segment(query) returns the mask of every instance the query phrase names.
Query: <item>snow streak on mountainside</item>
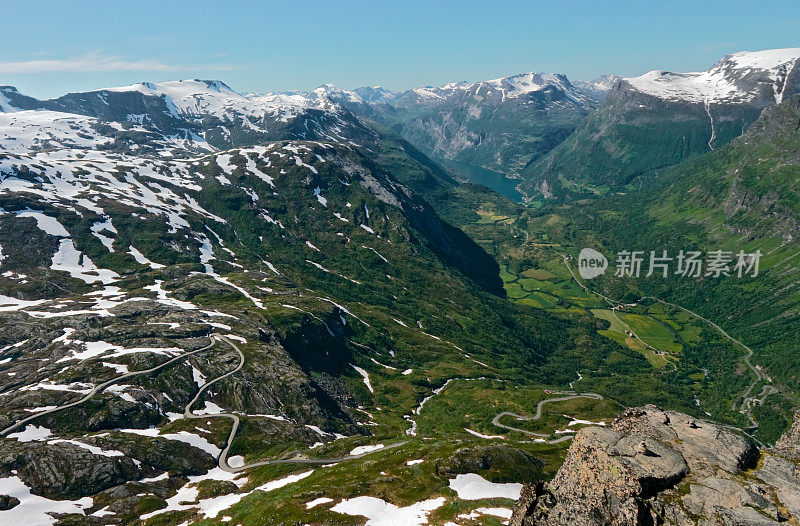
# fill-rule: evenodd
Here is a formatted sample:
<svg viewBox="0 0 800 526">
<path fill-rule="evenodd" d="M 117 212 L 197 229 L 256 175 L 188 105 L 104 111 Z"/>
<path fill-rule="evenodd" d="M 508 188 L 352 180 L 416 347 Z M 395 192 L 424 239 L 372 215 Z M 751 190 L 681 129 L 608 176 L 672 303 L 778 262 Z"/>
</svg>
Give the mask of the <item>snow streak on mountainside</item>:
<svg viewBox="0 0 800 526">
<path fill-rule="evenodd" d="M 0 86 L 0 146 L 6 151 L 17 152 L 63 147 L 97 147 L 141 155 L 167 152 L 176 156 L 190 156 L 216 149 L 224 149 L 281 139 L 322 140 L 362 145 L 372 134 L 348 112 L 324 94 L 279 94 L 241 95 L 219 81 L 183 80 L 157 83 L 142 83 L 81 93 L 71 93 L 55 99 L 39 100 L 22 95 L 14 87 Z"/>
<path fill-rule="evenodd" d="M 170 136 L 155 132 L 140 125 L 128 122 L 102 122 L 94 117 L 47 110 L 26 110 L 0 113 L 0 150 L 4 153 L 23 153 L 35 151 L 68 148 L 88 148 L 111 149 L 146 152 L 155 148 L 168 153 L 174 148 L 178 151 L 205 151 L 213 149 L 203 138 L 195 134 L 188 134 Z M 146 143 L 139 144 L 144 138 Z"/>
<path fill-rule="evenodd" d="M 694 73 L 674 73 L 666 71 L 651 71 L 639 77 L 623 79 L 624 81 L 638 91 L 664 99 L 689 102 L 738 103 L 752 102 L 758 97 L 771 97 L 775 103 L 780 103 L 789 86 L 800 86 L 800 74 L 797 66 L 800 59 L 800 48 L 791 48 L 752 52 L 741 52 L 727 55 L 706 71 Z"/>
<path fill-rule="evenodd" d="M 96 120 L 90 117 L 51 111 L 29 111 L 10 112 L 0 114 L 0 149 L 5 153 L 21 153 L 46 148 L 88 148 L 110 143 L 112 139 L 97 132 L 94 128 Z M 122 126 L 117 124 L 115 129 L 121 130 Z"/>
</svg>

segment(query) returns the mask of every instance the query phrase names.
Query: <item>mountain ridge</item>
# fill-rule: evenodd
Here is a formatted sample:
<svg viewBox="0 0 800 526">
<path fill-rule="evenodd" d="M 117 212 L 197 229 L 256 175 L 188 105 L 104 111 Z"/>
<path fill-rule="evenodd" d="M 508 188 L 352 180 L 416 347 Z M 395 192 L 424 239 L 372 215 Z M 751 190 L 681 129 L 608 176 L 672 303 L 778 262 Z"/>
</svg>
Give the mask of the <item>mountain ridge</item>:
<svg viewBox="0 0 800 526">
<path fill-rule="evenodd" d="M 621 79 L 633 88 L 644 93 L 670 100 L 681 100 L 691 102 L 716 103 L 724 102 L 737 103 L 751 102 L 756 97 L 770 95 L 761 93 L 770 89 L 775 103 L 780 103 L 788 88 L 789 93 L 796 92 L 800 84 L 800 74 L 798 66 L 800 62 L 800 48 L 788 48 L 752 52 L 746 51 L 729 54 L 724 56 L 707 70 L 699 73 L 675 73 L 655 70 L 638 77 Z"/>
<path fill-rule="evenodd" d="M 657 171 L 719 147 L 742 134 L 758 117 L 764 109 L 800 91 L 800 48 L 737 53 L 725 56 L 704 73 L 675 74 L 658 71 L 616 82 L 600 108 L 583 122 L 573 135 L 525 168 L 520 189 L 531 199 L 576 196 L 584 197 L 631 190 L 639 185 L 641 179 L 657 175 Z"/>
</svg>

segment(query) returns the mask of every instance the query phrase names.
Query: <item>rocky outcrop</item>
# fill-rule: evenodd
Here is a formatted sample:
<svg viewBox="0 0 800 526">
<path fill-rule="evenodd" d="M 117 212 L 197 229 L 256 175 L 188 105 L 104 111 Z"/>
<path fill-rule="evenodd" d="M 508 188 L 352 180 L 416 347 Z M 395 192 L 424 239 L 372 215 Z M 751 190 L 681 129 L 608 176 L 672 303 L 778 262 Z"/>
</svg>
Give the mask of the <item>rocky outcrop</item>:
<svg viewBox="0 0 800 526">
<path fill-rule="evenodd" d="M 800 451 L 800 419 L 772 450 L 760 451 L 750 440 L 733 430 L 696 419 L 688 415 L 648 406 L 626 410 L 609 428 L 591 427 L 583 429 L 576 435 L 563 465 L 550 483 L 526 487 L 516 505 L 510 524 L 514 526 L 553 525 L 587 526 L 596 525 L 704 524 L 755 525 L 779 523 L 796 524 L 800 514 L 800 469 L 797 462 Z"/>
<path fill-rule="evenodd" d="M 6 511 L 12 509 L 21 503 L 18 498 L 8 495 L 0 495 L 0 511 Z"/>
<path fill-rule="evenodd" d="M 200 475 L 215 466 L 215 458 L 190 445 L 172 440 L 158 440 L 148 437 L 130 438 L 124 434 L 115 433 L 101 439 L 86 438 L 82 441 L 20 442 L 9 440 L 0 441 L 0 477 L 18 476 L 34 494 L 56 499 L 85 497 L 115 486 L 168 471 L 174 476 Z M 97 454 L 97 450 L 91 452 L 87 447 L 105 448 L 105 454 Z M 0 495 L 0 512 L 4 503 Z"/>
<path fill-rule="evenodd" d="M 777 451 L 787 455 L 793 456 L 796 460 L 800 460 L 800 412 L 795 414 L 793 426 L 776 442 L 774 449 Z"/>
</svg>

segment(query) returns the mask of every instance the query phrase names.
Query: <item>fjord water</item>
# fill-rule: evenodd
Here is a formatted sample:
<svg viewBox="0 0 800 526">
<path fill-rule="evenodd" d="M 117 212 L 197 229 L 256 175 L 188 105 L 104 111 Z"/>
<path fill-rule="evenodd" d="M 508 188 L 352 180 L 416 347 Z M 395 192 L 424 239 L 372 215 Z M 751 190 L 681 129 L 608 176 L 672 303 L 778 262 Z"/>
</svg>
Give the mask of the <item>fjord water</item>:
<svg viewBox="0 0 800 526">
<path fill-rule="evenodd" d="M 516 188 L 520 180 L 510 178 L 501 173 L 497 172 L 481 167 L 453 160 L 440 160 L 439 161 L 449 168 L 459 173 L 463 178 L 472 183 L 479 184 L 488 187 L 506 198 L 511 199 L 517 202 L 522 202 L 523 196 Z"/>
</svg>

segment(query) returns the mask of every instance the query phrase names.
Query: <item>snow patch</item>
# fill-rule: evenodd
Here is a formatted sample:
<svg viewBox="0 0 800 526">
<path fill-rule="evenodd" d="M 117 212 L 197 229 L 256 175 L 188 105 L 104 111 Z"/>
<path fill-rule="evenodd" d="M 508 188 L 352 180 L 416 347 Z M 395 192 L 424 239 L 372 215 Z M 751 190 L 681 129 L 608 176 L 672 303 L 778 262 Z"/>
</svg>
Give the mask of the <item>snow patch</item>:
<svg viewBox="0 0 800 526">
<path fill-rule="evenodd" d="M 495 483 L 488 481 L 479 475 L 470 473 L 471 474 L 459 474 L 455 478 L 450 480 L 449 487 L 457 493 L 459 498 L 465 500 L 476 500 L 490 498 L 506 498 L 515 500 L 519 499 L 520 493 L 522 489 L 522 484 L 512 483 Z"/>
<path fill-rule="evenodd" d="M 367 371 L 353 364 L 350 365 L 363 377 L 363 380 L 368 389 L 372 393 L 374 393 L 374 390 L 371 384 L 369 374 Z"/>
<path fill-rule="evenodd" d="M 366 496 L 361 496 L 350 499 L 346 499 L 331 508 L 332 511 L 349 515 L 367 517 L 366 526 L 419 526 L 428 524 L 428 516 L 430 512 L 444 505 L 446 498 L 440 497 L 419 502 L 406 507 L 399 507 L 376 497 Z"/>
</svg>

